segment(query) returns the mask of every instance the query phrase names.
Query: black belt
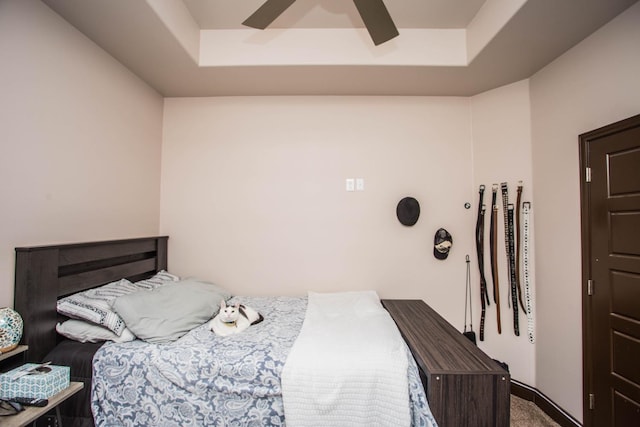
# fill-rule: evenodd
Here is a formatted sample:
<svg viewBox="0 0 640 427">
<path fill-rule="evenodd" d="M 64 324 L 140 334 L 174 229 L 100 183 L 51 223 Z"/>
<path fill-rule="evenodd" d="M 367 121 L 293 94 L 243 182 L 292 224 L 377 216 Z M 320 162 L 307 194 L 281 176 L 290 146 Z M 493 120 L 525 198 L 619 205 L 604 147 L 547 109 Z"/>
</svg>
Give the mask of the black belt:
<svg viewBox="0 0 640 427">
<path fill-rule="evenodd" d="M 476 249 L 477 253 L 480 277 L 480 296 L 482 312 L 481 310 L 480 333 L 480 340 L 484 341 L 484 329 L 486 310 L 486 306 L 490 304 L 487 289 L 486 280 L 484 272 L 484 227 L 485 207 L 483 203 L 483 198 L 485 187 L 484 185 L 480 185 L 479 190 L 479 198 L 478 213 L 476 227 Z"/>
<path fill-rule="evenodd" d="M 520 335 L 519 331 L 518 302 L 516 280 L 514 248 L 514 208 L 513 204 L 509 204 L 507 208 L 507 218 L 508 232 L 507 236 L 508 246 L 508 257 L 510 277 L 511 303 L 512 303 L 513 315 L 514 332 L 516 336 Z"/>
<path fill-rule="evenodd" d="M 508 195 L 508 189 L 507 182 L 501 182 L 501 192 L 503 209 L 504 225 L 504 232 L 505 250 L 507 262 L 507 269 L 509 280 L 511 279 L 511 264 L 509 261 L 510 253 L 509 242 L 508 219 L 508 208 L 509 204 Z M 509 298 L 507 301 L 509 309 L 510 307 L 510 303 Z"/>
<path fill-rule="evenodd" d="M 510 286 L 511 300 L 507 299 L 509 307 L 513 309 L 514 334 L 519 337 L 518 309 L 517 304 L 517 291 L 515 267 L 515 253 L 514 230 L 514 206 L 509 204 L 508 195 L 508 187 L 506 182 L 501 183 L 501 190 L 502 194 L 505 232 L 505 244 Z"/>
<path fill-rule="evenodd" d="M 522 181 L 519 181 L 517 189 L 516 218 L 515 216 L 516 240 L 516 259 L 515 263 L 516 273 L 516 281 L 518 293 L 518 298 L 522 309 L 526 314 L 527 310 L 523 301 L 522 292 L 520 267 L 521 263 L 521 249 L 522 245 L 521 234 L 521 226 L 520 222 L 521 214 L 521 200 L 523 188 Z"/>
<path fill-rule="evenodd" d="M 493 287 L 493 296 L 497 311 L 497 328 L 499 335 L 501 332 L 500 304 L 499 293 L 498 267 L 497 265 L 497 249 L 496 245 L 497 235 L 497 213 L 498 209 L 496 204 L 497 198 L 497 191 L 498 185 L 494 184 L 492 188 L 492 206 L 490 226 L 490 246 L 491 268 Z"/>
</svg>

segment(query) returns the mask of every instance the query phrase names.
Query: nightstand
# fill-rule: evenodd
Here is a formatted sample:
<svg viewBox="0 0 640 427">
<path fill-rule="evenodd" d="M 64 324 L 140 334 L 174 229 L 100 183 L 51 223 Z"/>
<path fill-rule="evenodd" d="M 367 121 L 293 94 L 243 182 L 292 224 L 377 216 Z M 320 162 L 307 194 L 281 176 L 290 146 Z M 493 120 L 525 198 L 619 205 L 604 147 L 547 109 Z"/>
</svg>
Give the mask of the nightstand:
<svg viewBox="0 0 640 427">
<path fill-rule="evenodd" d="M 51 410 L 55 408 L 58 427 L 62 426 L 61 418 L 59 409 L 59 405 L 82 389 L 85 385 L 80 382 L 71 382 L 69 387 L 53 396 L 48 399 L 49 402 L 47 406 L 43 407 L 30 407 L 24 406 L 25 410 L 15 415 L 0 418 L 0 427 L 21 427 L 26 426 L 33 422 Z"/>
<path fill-rule="evenodd" d="M 18 346 L 12 350 L 4 353 L 0 353 L 0 362 L 21 354 L 22 354 L 22 363 L 26 362 L 25 361 L 24 355 L 27 353 L 24 353 L 28 350 L 28 346 L 26 345 L 20 345 Z"/>
<path fill-rule="evenodd" d="M 55 408 L 58 427 L 62 427 L 59 405 L 66 400 L 81 390 L 85 385 L 81 382 L 71 382 L 67 388 L 48 398 L 48 405 L 44 407 L 31 407 L 25 406 L 23 411 L 17 414 L 0 418 L 0 427 L 19 427 L 26 426 L 33 422 Z M 12 351 L 0 354 L 0 361 L 22 354 L 29 348 L 25 345 L 21 345 Z"/>
</svg>

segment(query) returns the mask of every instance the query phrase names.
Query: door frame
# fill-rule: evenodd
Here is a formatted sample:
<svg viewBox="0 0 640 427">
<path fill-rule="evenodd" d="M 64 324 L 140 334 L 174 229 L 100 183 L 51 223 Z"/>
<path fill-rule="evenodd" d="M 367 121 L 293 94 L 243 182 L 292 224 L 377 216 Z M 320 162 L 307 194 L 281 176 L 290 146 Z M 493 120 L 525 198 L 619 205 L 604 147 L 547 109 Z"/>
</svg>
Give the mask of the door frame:
<svg viewBox="0 0 640 427">
<path fill-rule="evenodd" d="M 592 313 L 591 301 L 589 297 L 589 281 L 592 276 L 591 252 L 590 211 L 590 178 L 589 145 L 591 141 L 632 128 L 640 126 L 640 114 L 579 135 L 580 184 L 581 214 L 582 281 L 581 285 L 582 305 L 583 364 L 583 427 L 593 427 L 593 414 L 590 396 L 593 390 L 593 373 L 594 369 L 592 357 L 593 338 L 591 329 Z"/>
</svg>

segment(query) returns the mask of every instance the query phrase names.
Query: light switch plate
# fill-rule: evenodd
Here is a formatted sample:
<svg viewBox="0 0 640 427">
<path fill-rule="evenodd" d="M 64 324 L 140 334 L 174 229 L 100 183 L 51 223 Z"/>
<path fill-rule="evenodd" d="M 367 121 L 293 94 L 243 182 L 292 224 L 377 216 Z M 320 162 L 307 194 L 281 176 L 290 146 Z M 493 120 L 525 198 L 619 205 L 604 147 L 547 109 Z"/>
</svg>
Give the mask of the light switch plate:
<svg viewBox="0 0 640 427">
<path fill-rule="evenodd" d="M 355 191 L 355 180 L 352 178 L 347 178 L 346 181 L 346 191 Z"/>
</svg>

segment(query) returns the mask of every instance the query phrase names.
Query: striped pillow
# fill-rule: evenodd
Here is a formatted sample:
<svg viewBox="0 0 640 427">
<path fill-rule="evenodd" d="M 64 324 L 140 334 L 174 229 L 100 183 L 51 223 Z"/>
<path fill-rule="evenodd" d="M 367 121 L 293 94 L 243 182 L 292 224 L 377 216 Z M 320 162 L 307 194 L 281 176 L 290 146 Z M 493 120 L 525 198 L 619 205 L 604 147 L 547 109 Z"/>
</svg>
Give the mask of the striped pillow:
<svg viewBox="0 0 640 427">
<path fill-rule="evenodd" d="M 120 336 L 125 328 L 125 324 L 121 317 L 112 310 L 111 306 L 117 297 L 125 295 L 142 290 L 149 290 L 154 289 L 166 283 L 179 280 L 179 278 L 165 271 L 161 271 L 151 278 L 133 283 L 124 279 L 96 288 L 80 292 L 63 298 L 57 301 L 57 312 L 71 318 L 84 320 L 106 328 Z"/>
<path fill-rule="evenodd" d="M 135 290 L 151 290 L 155 289 L 160 286 L 166 284 L 167 282 L 178 281 L 179 277 L 169 273 L 168 271 L 161 270 L 152 277 L 148 279 L 143 280 L 133 283 L 138 288 Z"/>
</svg>

